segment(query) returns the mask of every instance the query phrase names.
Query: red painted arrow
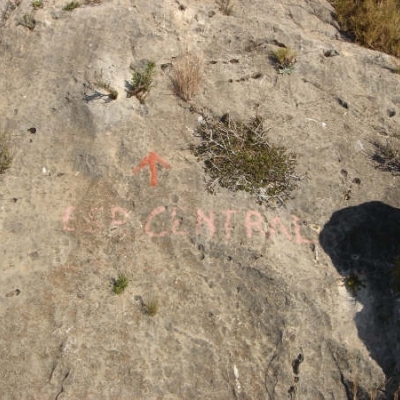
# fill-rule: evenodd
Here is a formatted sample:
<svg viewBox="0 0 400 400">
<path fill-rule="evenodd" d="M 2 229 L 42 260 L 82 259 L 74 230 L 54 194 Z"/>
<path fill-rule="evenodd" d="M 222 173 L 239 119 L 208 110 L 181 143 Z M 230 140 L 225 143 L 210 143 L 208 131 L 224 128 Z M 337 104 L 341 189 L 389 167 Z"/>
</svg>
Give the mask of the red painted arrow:
<svg viewBox="0 0 400 400">
<path fill-rule="evenodd" d="M 147 165 L 149 165 L 151 177 L 150 180 L 150 185 L 152 186 L 156 186 L 157 184 L 157 171 L 156 166 L 157 162 L 159 163 L 166 168 L 171 168 L 171 166 L 164 160 L 154 152 L 150 152 L 148 156 L 142 159 L 142 160 L 138 166 L 134 168 L 133 173 L 136 174 L 143 168 Z"/>
</svg>

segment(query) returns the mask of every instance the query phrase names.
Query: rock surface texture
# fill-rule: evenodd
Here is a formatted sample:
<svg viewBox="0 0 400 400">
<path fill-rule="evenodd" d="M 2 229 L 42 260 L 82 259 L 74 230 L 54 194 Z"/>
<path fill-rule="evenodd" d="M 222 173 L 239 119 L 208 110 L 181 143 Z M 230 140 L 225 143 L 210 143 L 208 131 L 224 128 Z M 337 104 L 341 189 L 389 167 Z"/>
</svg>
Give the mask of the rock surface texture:
<svg viewBox="0 0 400 400">
<path fill-rule="evenodd" d="M 233 0 L 227 13 L 213 0 L 102 0 L 66 12 L 61 0 L 44 0 L 43 7 L 34 11 L 29 1 L 0 0 L 0 132 L 9 135 L 13 157 L 12 167 L 0 176 L 0 399 L 327 399 L 392 399 L 400 380 L 399 309 L 386 278 L 393 258 L 399 253 L 400 207 L 399 178 L 375 168 L 371 155 L 373 141 L 396 144 L 399 134 L 400 76 L 390 72 L 394 62 L 390 56 L 360 47 L 341 36 L 331 4 L 323 0 Z M 213 195 L 205 190 L 205 170 L 190 150 L 200 139 L 194 134 L 201 118 L 228 114 L 240 120 L 263 116 L 270 140 L 297 153 L 298 187 L 283 207 L 260 205 L 249 194 L 218 188 Z M 176 59 L 188 52 L 201 58 L 204 77 L 200 91 L 187 103 L 173 93 L 170 76 Z M 148 60 L 156 63 L 155 83 L 143 102 L 127 94 L 133 68 L 144 66 Z M 271 52 L 284 45 L 298 53 L 294 72 L 279 74 L 270 58 Z M 353 270 L 365 278 L 365 286 L 354 299 L 345 288 L 344 277 Z M 118 91 L 118 99 L 110 100 L 105 91 L 87 84 L 98 76 Z M 113 293 L 112 283 L 122 273 L 130 280 L 128 286 L 120 296 Z M 36 23 L 32 30 L 18 22 L 31 13 Z M 158 301 L 158 310 L 152 317 L 144 311 L 151 300 Z"/>
</svg>

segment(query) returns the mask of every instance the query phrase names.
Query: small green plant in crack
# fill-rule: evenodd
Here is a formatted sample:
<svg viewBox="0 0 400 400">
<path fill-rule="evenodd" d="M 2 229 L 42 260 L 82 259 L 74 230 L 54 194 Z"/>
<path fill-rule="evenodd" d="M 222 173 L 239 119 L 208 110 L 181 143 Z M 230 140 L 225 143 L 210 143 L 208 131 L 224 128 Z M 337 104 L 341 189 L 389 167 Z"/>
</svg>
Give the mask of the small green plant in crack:
<svg viewBox="0 0 400 400">
<path fill-rule="evenodd" d="M 21 25 L 29 29 L 29 30 L 33 30 L 35 27 L 37 23 L 32 14 L 24 14 L 22 18 L 18 23 L 18 25 Z"/>
<path fill-rule="evenodd" d="M 0 174 L 3 174 L 10 166 L 12 161 L 12 157 L 9 146 L 9 142 L 6 134 L 0 134 Z"/>
<path fill-rule="evenodd" d="M 144 103 L 145 98 L 149 92 L 152 86 L 155 73 L 155 68 L 156 64 L 152 61 L 148 61 L 144 69 L 140 70 L 134 70 L 132 74 L 132 78 L 129 83 L 129 87 L 127 91 L 128 93 L 128 97 L 136 96 L 141 103 Z"/>
<path fill-rule="evenodd" d="M 201 143 L 193 148 L 195 156 L 204 161 L 206 172 L 210 178 L 207 182 L 207 189 L 213 194 L 217 185 L 227 188 L 233 191 L 242 190 L 253 194 L 257 199 L 259 203 L 282 204 L 290 197 L 290 193 L 297 187 L 296 183 L 299 179 L 295 174 L 296 157 L 294 153 L 287 152 L 286 148 L 270 143 L 265 136 L 266 132 L 263 127 L 263 121 L 261 117 L 256 117 L 247 123 L 231 119 L 228 113 L 219 120 L 213 119 L 204 119 L 198 127 L 196 133 L 201 139 Z"/>
<path fill-rule="evenodd" d="M 297 54 L 291 49 L 286 47 L 280 47 L 273 51 L 271 55 L 279 74 L 290 74 L 294 72 L 294 66 L 296 62 L 296 58 Z"/>
<path fill-rule="evenodd" d="M 43 8 L 43 0 L 34 0 L 31 2 L 31 6 L 35 9 L 38 9 Z"/>
<path fill-rule="evenodd" d="M 142 303 L 142 309 L 143 313 L 151 317 L 155 316 L 157 314 L 159 306 L 159 301 L 158 299 L 154 297 L 151 297 Z"/>
<path fill-rule="evenodd" d="M 123 274 L 119 274 L 117 279 L 113 279 L 113 292 L 118 295 L 124 292 L 124 291 L 127 287 L 129 282 L 128 278 Z"/>
<path fill-rule="evenodd" d="M 80 7 L 80 3 L 78 2 L 73 1 L 69 3 L 63 7 L 63 10 L 66 11 L 71 11 L 75 9 Z"/>
<path fill-rule="evenodd" d="M 366 287 L 365 283 L 363 281 L 357 273 L 350 273 L 343 278 L 343 281 L 346 288 L 351 294 L 351 295 L 356 296 L 357 294 L 361 289 Z"/>
</svg>

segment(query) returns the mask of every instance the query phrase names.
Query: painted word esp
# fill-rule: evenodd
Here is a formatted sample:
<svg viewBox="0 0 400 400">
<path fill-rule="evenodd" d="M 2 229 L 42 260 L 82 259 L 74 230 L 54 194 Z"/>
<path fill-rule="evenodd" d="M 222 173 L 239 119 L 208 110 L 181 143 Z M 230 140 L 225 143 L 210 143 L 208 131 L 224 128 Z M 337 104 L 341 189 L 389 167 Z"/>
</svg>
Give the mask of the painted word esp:
<svg viewBox="0 0 400 400">
<path fill-rule="evenodd" d="M 157 171 L 156 164 L 158 163 L 162 165 L 163 167 L 167 168 L 171 168 L 171 166 L 164 160 L 154 152 L 150 152 L 148 156 L 142 159 L 142 160 L 138 166 L 134 168 L 133 173 L 136 174 L 143 168 L 147 165 L 149 166 L 150 172 L 150 186 L 156 186 L 157 184 Z"/>
<path fill-rule="evenodd" d="M 83 232 L 93 234 L 105 228 L 111 228 L 122 225 L 125 225 L 130 217 L 129 212 L 122 207 L 114 206 L 109 209 L 107 213 L 104 207 L 91 207 L 88 209 L 83 217 L 83 224 L 79 224 L 80 228 Z M 63 225 L 63 230 L 67 232 L 72 232 L 78 230 L 74 223 L 76 217 L 72 215 L 76 207 L 68 206 L 65 211 L 62 221 Z M 108 222 L 106 226 L 104 217 L 105 215 Z"/>
</svg>

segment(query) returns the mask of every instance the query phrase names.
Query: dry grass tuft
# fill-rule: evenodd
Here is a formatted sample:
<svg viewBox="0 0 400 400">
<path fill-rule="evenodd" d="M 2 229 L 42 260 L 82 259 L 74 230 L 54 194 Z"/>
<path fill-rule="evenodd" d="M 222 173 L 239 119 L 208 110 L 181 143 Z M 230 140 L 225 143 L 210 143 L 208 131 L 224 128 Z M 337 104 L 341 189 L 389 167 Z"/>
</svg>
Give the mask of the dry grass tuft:
<svg viewBox="0 0 400 400">
<path fill-rule="evenodd" d="M 202 83 L 203 74 L 202 67 L 202 60 L 196 55 L 187 53 L 176 61 L 173 67 L 171 78 L 174 93 L 185 101 L 190 101 L 199 90 Z"/>
<path fill-rule="evenodd" d="M 342 29 L 354 36 L 355 41 L 362 45 L 373 49 L 382 51 L 396 56 L 400 56 L 400 2 L 397 0 L 330 0 L 337 13 L 339 23 Z"/>
<path fill-rule="evenodd" d="M 85 76 L 86 81 L 84 84 L 84 98 L 87 102 L 93 100 L 102 99 L 106 102 L 109 102 L 118 98 L 118 92 L 115 88 L 111 86 L 111 83 L 103 78 L 102 71 L 98 72 L 94 71 L 92 78 L 87 73 Z"/>
<path fill-rule="evenodd" d="M 142 306 L 143 313 L 151 317 L 153 317 L 157 314 L 159 306 L 159 301 L 158 299 L 154 297 L 151 297 L 145 301 Z"/>
<path fill-rule="evenodd" d="M 280 74 L 291 74 L 294 70 L 294 65 L 296 61 L 297 54 L 292 49 L 285 47 L 280 47 L 273 51 L 271 57 L 277 69 Z"/>
<path fill-rule="evenodd" d="M 103 79 L 102 72 L 98 73 L 95 73 L 95 80 L 94 85 L 104 90 L 108 93 L 108 98 L 111 100 L 116 100 L 118 96 L 118 91 L 114 88 L 113 88 L 109 82 L 107 82 Z"/>
</svg>

